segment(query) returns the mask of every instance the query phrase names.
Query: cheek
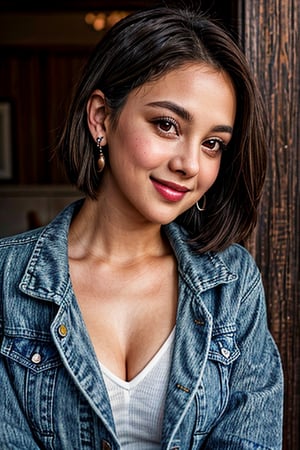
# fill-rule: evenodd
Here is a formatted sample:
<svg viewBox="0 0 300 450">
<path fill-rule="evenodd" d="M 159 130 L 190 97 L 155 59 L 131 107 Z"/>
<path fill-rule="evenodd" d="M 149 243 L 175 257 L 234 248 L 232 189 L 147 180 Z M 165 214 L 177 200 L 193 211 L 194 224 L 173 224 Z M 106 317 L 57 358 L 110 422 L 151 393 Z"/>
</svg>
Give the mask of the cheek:
<svg viewBox="0 0 300 450">
<path fill-rule="evenodd" d="M 145 144 L 143 146 L 143 141 L 130 130 L 130 127 L 126 130 L 119 126 L 118 132 L 112 137 L 109 143 L 110 160 L 113 165 L 120 166 L 136 165 L 140 165 L 140 163 L 146 156 Z"/>
<path fill-rule="evenodd" d="M 153 141 L 145 136 L 135 135 L 133 134 L 124 144 L 124 148 L 131 161 L 135 164 L 140 167 L 151 168 L 155 166 L 159 163 L 162 155 L 161 149 L 156 146 Z"/>
<path fill-rule="evenodd" d="M 211 187 L 217 178 L 220 169 L 221 159 L 219 159 L 215 161 L 212 161 L 212 163 L 207 165 L 200 170 L 199 177 L 199 183 L 202 184 L 206 184 L 206 186 Z"/>
<path fill-rule="evenodd" d="M 220 170 L 221 160 L 220 158 L 219 160 L 215 167 L 213 171 L 212 178 L 213 176 L 213 182 L 215 181 L 218 175 Z"/>
</svg>

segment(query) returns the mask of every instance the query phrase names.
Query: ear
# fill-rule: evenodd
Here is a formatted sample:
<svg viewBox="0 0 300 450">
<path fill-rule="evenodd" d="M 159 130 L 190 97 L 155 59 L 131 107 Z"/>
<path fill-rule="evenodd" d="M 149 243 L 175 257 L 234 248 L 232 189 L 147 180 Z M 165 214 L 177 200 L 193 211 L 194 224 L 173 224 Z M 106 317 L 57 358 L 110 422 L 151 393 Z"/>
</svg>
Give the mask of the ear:
<svg viewBox="0 0 300 450">
<path fill-rule="evenodd" d="M 107 116 L 107 111 L 105 103 L 105 96 L 102 91 L 97 89 L 93 92 L 88 101 L 87 106 L 87 118 L 89 129 L 92 135 L 95 142 L 98 136 L 103 137 L 102 146 L 107 144 L 106 130 L 105 123 L 104 123 Z"/>
</svg>

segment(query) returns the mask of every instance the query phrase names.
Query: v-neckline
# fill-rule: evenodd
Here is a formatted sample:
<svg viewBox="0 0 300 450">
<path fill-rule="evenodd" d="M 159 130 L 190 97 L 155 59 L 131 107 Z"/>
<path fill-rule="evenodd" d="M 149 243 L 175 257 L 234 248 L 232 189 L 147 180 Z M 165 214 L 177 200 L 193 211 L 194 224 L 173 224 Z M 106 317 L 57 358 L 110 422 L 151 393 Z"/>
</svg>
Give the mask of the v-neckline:
<svg viewBox="0 0 300 450">
<path fill-rule="evenodd" d="M 103 373 L 112 381 L 117 385 L 125 390 L 129 390 L 137 386 L 146 376 L 156 364 L 160 358 L 168 349 L 171 345 L 174 339 L 175 335 L 175 327 L 174 327 L 168 337 L 159 349 L 150 360 L 146 365 L 135 377 L 128 381 L 122 379 L 116 375 L 111 371 L 104 365 L 99 361 L 100 366 Z"/>
</svg>

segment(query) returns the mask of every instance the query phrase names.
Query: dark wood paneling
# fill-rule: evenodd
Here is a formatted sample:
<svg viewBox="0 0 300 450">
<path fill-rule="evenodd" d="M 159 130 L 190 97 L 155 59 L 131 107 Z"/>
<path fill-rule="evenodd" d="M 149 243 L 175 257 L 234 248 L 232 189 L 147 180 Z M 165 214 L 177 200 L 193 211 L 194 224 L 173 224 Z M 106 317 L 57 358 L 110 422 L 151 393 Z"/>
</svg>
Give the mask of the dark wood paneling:
<svg viewBox="0 0 300 450">
<path fill-rule="evenodd" d="M 35 0 L 0 0 L 0 11 L 36 12 L 41 11 L 51 12 L 58 11 L 83 11 L 92 10 L 96 11 L 100 10 L 131 9 L 133 10 L 153 5 L 157 2 L 154 0 L 91 0 L 59 0 L 61 1 L 46 0 L 38 2 Z"/>
<path fill-rule="evenodd" d="M 52 156 L 57 139 L 58 131 L 63 123 L 72 92 L 72 88 L 89 53 L 90 49 L 53 49 L 47 48 L 45 49 L 17 49 L 1 50 L 0 71 L 0 96 L 10 99 L 13 105 L 13 144 L 14 177 L 12 181 L 18 184 L 40 184 L 63 183 L 68 182 Z"/>
<path fill-rule="evenodd" d="M 0 12 L 25 13 L 48 13 L 71 12 L 104 11 L 119 10 L 132 11 L 157 5 L 176 5 L 183 6 L 186 4 L 192 4 L 197 9 L 209 12 L 212 16 L 220 18 L 234 33 L 236 29 L 237 6 L 237 0 L 183 0 L 109 0 L 63 0 L 55 2 L 49 0 L 37 2 L 34 0 L 4 0 L 0 0 Z"/>
<path fill-rule="evenodd" d="M 72 86 L 76 80 L 80 69 L 93 46 L 73 44 L 54 45 L 50 43 L 45 43 L 42 38 L 34 34 L 29 44 L 21 40 L 23 35 L 18 29 L 10 28 L 14 30 L 19 46 L 13 45 L 0 45 L 0 96 L 10 98 L 14 106 L 13 129 L 14 146 L 13 150 L 14 168 L 14 177 L 12 181 L 18 184 L 47 184 L 68 182 L 52 157 L 52 151 L 56 141 L 56 133 L 58 128 L 64 121 L 67 105 L 71 95 Z M 0 11 L 15 9 L 15 13 L 22 17 L 22 13 L 42 11 L 49 12 L 56 12 L 68 10 L 72 4 L 72 10 L 87 10 L 97 5 L 97 11 L 108 4 L 106 1 L 71 1 L 51 2 L 47 1 L 36 4 L 32 2 L 26 2 L 26 8 L 23 1 L 15 0 L 4 1 L 0 0 Z M 202 0 L 201 9 L 213 17 L 221 19 L 235 35 L 236 28 L 236 12 L 235 3 L 228 0 Z M 149 1 L 113 1 L 109 4 L 111 9 L 120 6 L 126 10 L 152 5 L 157 2 Z M 179 4 L 184 5 L 184 0 L 169 0 L 168 4 Z M 39 16 L 33 16 L 35 20 L 39 20 Z M 188 4 L 194 0 L 185 0 Z M 199 7 L 199 3 L 195 0 L 195 4 Z"/>
<path fill-rule="evenodd" d="M 300 250 L 300 187 L 299 183 L 300 165 L 300 46 L 299 30 L 300 18 L 300 5 L 298 0 L 265 0 L 261 3 L 254 0 L 240 1 L 245 50 L 264 94 L 266 105 L 269 113 L 272 138 L 269 154 L 269 164 L 261 211 L 261 216 L 251 248 L 261 268 L 265 284 L 271 330 L 281 352 L 285 375 L 285 401 L 284 450 L 298 450 L 300 446 L 299 436 L 300 408 L 299 396 L 300 376 L 300 270 L 299 262 Z"/>
</svg>

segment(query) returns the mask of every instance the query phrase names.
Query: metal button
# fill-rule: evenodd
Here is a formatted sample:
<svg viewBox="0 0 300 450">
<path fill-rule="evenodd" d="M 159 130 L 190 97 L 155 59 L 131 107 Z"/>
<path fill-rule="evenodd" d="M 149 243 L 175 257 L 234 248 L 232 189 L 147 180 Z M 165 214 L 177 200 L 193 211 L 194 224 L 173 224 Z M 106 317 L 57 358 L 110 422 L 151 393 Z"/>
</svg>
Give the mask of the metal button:
<svg viewBox="0 0 300 450">
<path fill-rule="evenodd" d="M 201 326 L 205 325 L 205 322 L 203 320 L 195 319 L 194 322 L 195 324 Z"/>
<path fill-rule="evenodd" d="M 68 331 L 67 327 L 63 324 L 61 324 L 58 329 L 58 332 L 61 337 L 66 337 L 66 336 L 68 332 Z"/>
<path fill-rule="evenodd" d="M 38 364 L 41 362 L 42 358 L 40 354 L 38 353 L 36 353 L 32 355 L 31 360 L 33 363 Z"/>
<path fill-rule="evenodd" d="M 104 450 L 111 450 L 112 447 L 111 446 L 106 440 L 102 440 L 102 444 L 101 449 Z"/>
<path fill-rule="evenodd" d="M 229 358 L 231 353 L 228 349 L 224 348 L 221 348 L 221 352 L 223 356 L 227 359 Z"/>
</svg>

